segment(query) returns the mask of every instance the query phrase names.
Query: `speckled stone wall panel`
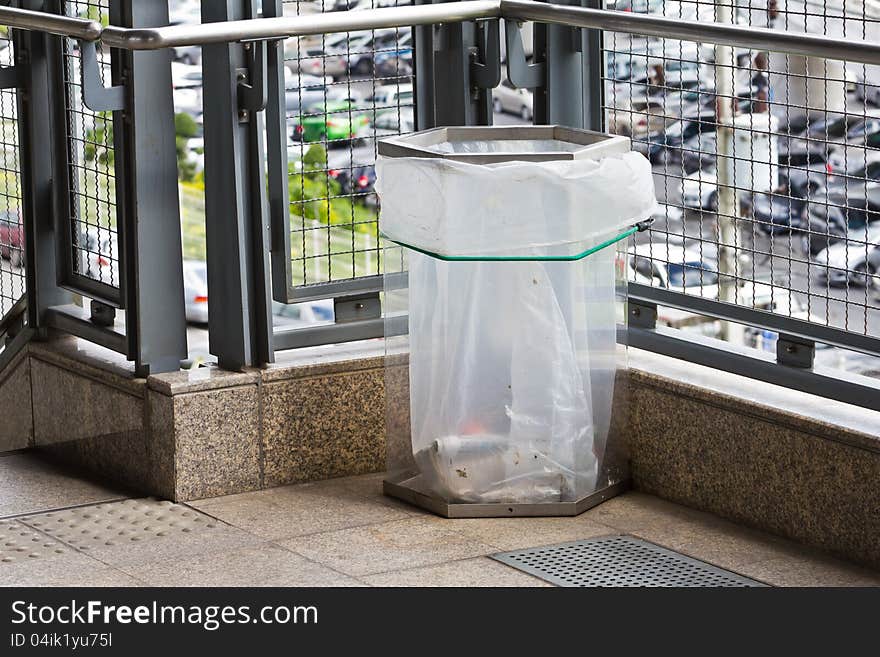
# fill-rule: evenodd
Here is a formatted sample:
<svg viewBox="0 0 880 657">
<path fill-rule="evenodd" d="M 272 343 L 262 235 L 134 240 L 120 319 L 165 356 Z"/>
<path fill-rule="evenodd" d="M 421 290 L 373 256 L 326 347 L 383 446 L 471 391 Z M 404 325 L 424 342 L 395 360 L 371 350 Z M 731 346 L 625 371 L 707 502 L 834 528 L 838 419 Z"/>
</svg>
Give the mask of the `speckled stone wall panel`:
<svg viewBox="0 0 880 657">
<path fill-rule="evenodd" d="M 823 437 L 725 407 L 722 395 L 712 403 L 686 396 L 674 388 L 640 384 L 631 388 L 632 412 L 631 458 L 634 487 L 649 493 L 710 512 L 880 567 L 880 499 L 875 492 L 880 476 L 880 452 Z"/>
<path fill-rule="evenodd" d="M 384 367 L 338 372 L 330 375 L 269 381 L 263 384 L 263 423 L 264 487 L 379 471 L 385 469 L 385 422 Z"/>
<path fill-rule="evenodd" d="M 0 417 L 4 418 L 0 424 L 0 452 L 4 452 L 28 447 L 33 444 L 33 419 L 31 399 L 30 365 L 26 354 L 23 354 L 12 363 L 7 371 L 0 374 Z"/>
<path fill-rule="evenodd" d="M 97 474 L 135 491 L 153 495 L 161 495 L 161 490 L 156 487 L 150 454 L 150 442 L 147 432 L 140 430 L 77 439 L 43 446 L 41 450 L 51 454 L 57 458 Z"/>
<path fill-rule="evenodd" d="M 176 483 L 175 466 L 176 448 L 174 418 L 174 398 L 151 390 L 148 393 L 151 477 L 151 493 L 157 496 L 176 500 Z"/>
<path fill-rule="evenodd" d="M 142 430 L 144 417 L 143 384 L 139 396 L 80 373 L 68 370 L 33 357 L 30 364 L 33 396 L 35 445 L 39 446 L 85 438 L 90 438 Z"/>
<path fill-rule="evenodd" d="M 387 399 L 386 408 L 387 442 L 386 447 L 388 472 L 394 474 L 401 473 L 414 474 L 417 470 L 412 452 L 409 386 L 409 371 L 408 364 L 395 363 L 386 370 L 385 382 Z"/>
<path fill-rule="evenodd" d="M 181 394 L 173 397 L 174 454 L 175 458 L 175 500 L 190 500 L 256 490 L 261 487 L 260 406 L 258 385 L 247 385 L 190 394 Z M 167 435 L 161 439 L 167 441 Z"/>
</svg>

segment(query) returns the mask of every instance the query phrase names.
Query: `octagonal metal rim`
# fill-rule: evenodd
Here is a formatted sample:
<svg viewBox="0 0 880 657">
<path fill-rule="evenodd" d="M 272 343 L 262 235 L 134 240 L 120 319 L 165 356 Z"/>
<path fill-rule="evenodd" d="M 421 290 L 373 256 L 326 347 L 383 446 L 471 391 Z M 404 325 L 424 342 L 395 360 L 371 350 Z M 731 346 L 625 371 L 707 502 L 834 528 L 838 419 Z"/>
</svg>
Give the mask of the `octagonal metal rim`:
<svg viewBox="0 0 880 657">
<path fill-rule="evenodd" d="M 541 162 L 563 160 L 598 160 L 608 156 L 622 154 L 631 151 L 631 142 L 628 137 L 555 125 L 537 126 L 523 125 L 519 126 L 481 126 L 439 127 L 408 134 L 381 139 L 378 143 L 378 154 L 384 157 L 417 157 L 441 159 L 476 164 L 489 164 L 519 161 Z M 549 139 L 577 144 L 583 147 L 573 151 L 482 153 L 445 153 L 430 148 L 445 141 L 508 140 L 545 140 Z"/>
</svg>

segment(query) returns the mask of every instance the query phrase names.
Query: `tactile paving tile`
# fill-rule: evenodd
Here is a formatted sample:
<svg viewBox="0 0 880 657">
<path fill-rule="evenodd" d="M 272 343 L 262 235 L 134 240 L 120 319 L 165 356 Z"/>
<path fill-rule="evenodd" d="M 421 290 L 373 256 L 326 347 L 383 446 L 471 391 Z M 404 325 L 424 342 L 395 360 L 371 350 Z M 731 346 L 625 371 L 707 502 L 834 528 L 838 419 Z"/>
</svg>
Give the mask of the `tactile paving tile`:
<svg viewBox="0 0 880 657">
<path fill-rule="evenodd" d="M 0 566 L 55 556 L 69 552 L 69 548 L 41 533 L 21 523 L 14 521 L 0 521 Z"/>
<path fill-rule="evenodd" d="M 514 551 L 492 555 L 496 560 L 557 585 L 567 587 L 738 587 L 765 586 L 759 582 L 632 536 L 604 536 L 580 541 Z"/>
<path fill-rule="evenodd" d="M 214 530 L 218 524 L 216 520 L 188 507 L 170 502 L 146 498 L 129 500 L 83 507 L 25 517 L 20 520 L 30 526 L 48 534 L 79 550 L 117 546 L 166 537 Z"/>
</svg>

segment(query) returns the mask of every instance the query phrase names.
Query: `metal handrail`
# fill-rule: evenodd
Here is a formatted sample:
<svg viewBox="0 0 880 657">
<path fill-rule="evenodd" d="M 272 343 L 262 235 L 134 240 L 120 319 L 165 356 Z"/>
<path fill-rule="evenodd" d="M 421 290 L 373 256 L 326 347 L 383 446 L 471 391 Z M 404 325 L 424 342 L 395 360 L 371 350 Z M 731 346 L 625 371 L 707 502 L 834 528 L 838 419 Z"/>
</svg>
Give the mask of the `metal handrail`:
<svg viewBox="0 0 880 657">
<path fill-rule="evenodd" d="M 70 17 L 17 8 L 5 7 L 0 7 L 0 25 L 31 31 L 39 31 L 61 36 L 65 36 L 88 41 L 94 41 L 100 39 L 104 28 L 100 22 L 94 20 Z"/>
<path fill-rule="evenodd" d="M 19 29 L 38 30 L 90 41 L 99 40 L 112 47 L 131 50 L 155 50 L 173 47 L 272 39 L 328 33 L 460 22 L 475 20 L 501 18 L 632 33 L 698 42 L 710 42 L 730 46 L 880 65 L 880 45 L 865 40 L 836 38 L 819 35 L 711 22 L 696 22 L 673 18 L 539 2 L 532 0 L 465 0 L 458 2 L 383 8 L 305 16 L 267 18 L 147 28 L 102 27 L 97 21 L 65 17 L 14 8 L 0 8 L 0 23 Z"/>
</svg>

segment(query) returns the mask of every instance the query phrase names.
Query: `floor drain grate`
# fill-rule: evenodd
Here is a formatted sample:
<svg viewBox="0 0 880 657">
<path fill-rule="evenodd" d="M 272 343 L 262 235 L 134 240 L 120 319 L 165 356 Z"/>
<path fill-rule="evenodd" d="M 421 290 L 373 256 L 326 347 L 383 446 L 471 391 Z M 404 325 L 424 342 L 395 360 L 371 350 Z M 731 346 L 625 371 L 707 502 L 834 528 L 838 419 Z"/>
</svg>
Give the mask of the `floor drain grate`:
<svg viewBox="0 0 880 657">
<path fill-rule="evenodd" d="M 605 536 L 585 540 L 491 555 L 494 559 L 527 573 L 559 586 L 574 587 L 734 587 L 765 586 L 759 582 L 631 536 Z"/>
</svg>

